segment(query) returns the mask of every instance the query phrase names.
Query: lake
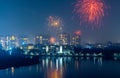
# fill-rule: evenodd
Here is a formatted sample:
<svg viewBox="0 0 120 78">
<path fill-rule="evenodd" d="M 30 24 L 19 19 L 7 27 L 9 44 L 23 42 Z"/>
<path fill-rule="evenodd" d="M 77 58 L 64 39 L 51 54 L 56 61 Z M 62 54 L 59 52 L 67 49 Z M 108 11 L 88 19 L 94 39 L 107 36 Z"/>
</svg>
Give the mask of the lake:
<svg viewBox="0 0 120 78">
<path fill-rule="evenodd" d="M 85 57 L 73 57 L 75 58 L 71 57 L 40 57 L 39 62 L 40 60 L 39 64 L 32 65 L 30 66 L 19 67 L 15 68 L 17 67 L 13 67 L 6 69 L 4 69 L 0 70 L 0 78 L 120 78 L 120 61 L 115 59 L 116 60 L 106 60 L 101 57 L 91 57 L 93 58 Z"/>
</svg>

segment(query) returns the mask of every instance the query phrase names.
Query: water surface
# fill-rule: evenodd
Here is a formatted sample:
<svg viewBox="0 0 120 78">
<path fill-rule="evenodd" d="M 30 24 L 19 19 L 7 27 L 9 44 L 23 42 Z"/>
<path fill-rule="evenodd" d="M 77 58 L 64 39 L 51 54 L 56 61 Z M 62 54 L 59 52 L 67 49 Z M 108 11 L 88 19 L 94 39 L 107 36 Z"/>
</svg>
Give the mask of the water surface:
<svg viewBox="0 0 120 78">
<path fill-rule="evenodd" d="M 101 58 L 97 58 L 97 57 L 92 58 L 86 57 L 88 58 L 79 57 L 81 58 L 75 57 L 77 58 L 67 57 L 44 57 L 40 58 L 40 63 L 35 65 L 22 67 L 17 68 L 13 67 L 6 69 L 4 69 L 0 70 L 0 78 L 120 78 L 120 61 L 110 60 L 105 60 Z"/>
</svg>

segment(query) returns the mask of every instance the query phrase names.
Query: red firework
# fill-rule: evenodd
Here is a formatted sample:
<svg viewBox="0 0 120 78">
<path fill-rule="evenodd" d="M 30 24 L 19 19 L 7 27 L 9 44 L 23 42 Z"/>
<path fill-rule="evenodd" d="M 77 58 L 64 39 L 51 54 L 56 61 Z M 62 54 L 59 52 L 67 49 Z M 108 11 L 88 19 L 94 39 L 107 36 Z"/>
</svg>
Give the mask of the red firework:
<svg viewBox="0 0 120 78">
<path fill-rule="evenodd" d="M 103 16 L 104 18 L 105 12 L 105 4 L 103 0 L 78 0 L 75 6 L 75 11 L 79 16 L 82 21 L 82 23 L 85 22 L 83 23 L 89 22 L 87 23 L 94 24 L 95 26 L 99 26 L 101 23 Z"/>
<path fill-rule="evenodd" d="M 82 33 L 80 30 L 78 30 L 74 32 L 76 35 L 80 35 L 81 37 Z"/>
</svg>

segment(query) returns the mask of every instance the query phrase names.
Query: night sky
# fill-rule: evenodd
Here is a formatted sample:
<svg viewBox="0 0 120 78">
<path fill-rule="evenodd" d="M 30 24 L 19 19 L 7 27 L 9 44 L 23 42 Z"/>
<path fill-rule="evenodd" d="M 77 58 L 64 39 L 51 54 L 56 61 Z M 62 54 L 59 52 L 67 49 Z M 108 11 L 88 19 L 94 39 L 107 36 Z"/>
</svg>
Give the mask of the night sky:
<svg viewBox="0 0 120 78">
<path fill-rule="evenodd" d="M 76 1 L 77 0 L 0 0 L 0 35 L 12 35 L 10 34 L 17 35 L 21 35 L 23 34 L 28 35 L 33 37 L 34 36 L 37 34 L 44 33 L 42 32 L 46 33 L 48 32 L 48 28 L 47 21 L 46 19 L 50 16 L 57 16 L 61 17 L 63 22 L 64 26 L 63 28 L 65 32 L 72 33 L 77 30 L 81 30 L 82 32 L 82 42 L 103 42 L 107 41 L 120 42 L 120 0 L 105 0 L 106 5 L 107 5 L 110 7 L 106 10 L 108 15 L 104 17 L 102 26 L 93 30 L 92 28 L 88 26 L 80 25 L 79 21 L 80 21 L 78 17 L 73 12 L 74 6 L 73 6 Z"/>
</svg>

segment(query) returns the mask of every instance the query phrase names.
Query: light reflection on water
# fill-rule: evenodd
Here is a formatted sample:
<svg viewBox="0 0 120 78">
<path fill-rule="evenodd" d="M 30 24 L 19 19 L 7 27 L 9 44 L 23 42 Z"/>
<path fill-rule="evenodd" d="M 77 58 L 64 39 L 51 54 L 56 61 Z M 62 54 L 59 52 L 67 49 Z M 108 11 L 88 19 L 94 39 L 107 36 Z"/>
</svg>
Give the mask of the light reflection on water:
<svg viewBox="0 0 120 78">
<path fill-rule="evenodd" d="M 1 70 L 0 71 L 0 78 L 68 78 L 68 77 L 70 78 L 75 77 L 73 78 L 78 78 L 82 77 L 83 78 L 87 78 L 87 74 L 91 73 L 90 77 L 91 76 L 93 77 L 95 76 L 92 76 L 94 72 L 95 73 L 99 75 L 100 72 L 102 75 L 102 69 L 106 71 L 107 71 L 108 68 L 105 66 L 112 66 L 112 62 L 108 62 L 109 64 L 109 65 L 105 62 L 103 62 L 103 60 L 100 56 L 99 58 L 97 57 L 92 58 L 88 57 L 84 58 L 85 57 L 74 57 L 76 58 L 68 57 L 44 57 L 40 58 L 40 63 L 36 65 L 29 66 L 17 68 L 12 67 L 7 69 Z M 96 71 L 98 71 L 99 69 L 99 73 L 96 73 Z M 120 65 L 120 63 L 117 63 L 117 65 Z M 109 70 L 111 70 L 110 67 Z M 116 70 L 112 71 L 115 72 L 115 71 Z M 95 78 L 97 76 L 96 74 Z M 115 68 L 115 65 L 114 66 Z"/>
</svg>

